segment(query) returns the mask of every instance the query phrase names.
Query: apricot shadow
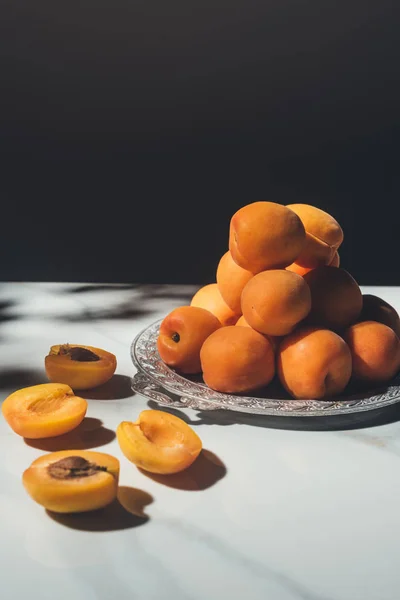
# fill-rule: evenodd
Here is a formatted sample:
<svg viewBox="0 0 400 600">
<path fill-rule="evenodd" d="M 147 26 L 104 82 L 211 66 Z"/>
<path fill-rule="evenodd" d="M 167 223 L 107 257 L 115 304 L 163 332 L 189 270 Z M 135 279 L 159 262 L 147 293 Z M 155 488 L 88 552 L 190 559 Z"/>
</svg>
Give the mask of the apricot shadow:
<svg viewBox="0 0 400 600">
<path fill-rule="evenodd" d="M 165 475 L 151 473 L 139 468 L 142 473 L 156 482 L 172 488 L 187 491 L 202 491 L 213 486 L 226 475 L 227 469 L 225 465 L 219 457 L 207 449 L 203 449 L 199 456 L 192 465 L 180 473 Z"/>
<path fill-rule="evenodd" d="M 134 393 L 131 387 L 131 379 L 127 375 L 115 374 L 110 380 L 99 387 L 79 392 L 80 396 L 86 399 L 101 400 L 115 400 L 128 398 L 133 396 Z"/>
<path fill-rule="evenodd" d="M 17 369 L 9 368 L 0 371 L 0 389 L 9 390 L 13 391 L 21 388 L 45 383 L 48 382 L 47 378 L 44 372 L 28 369 Z"/>
<path fill-rule="evenodd" d="M 118 489 L 118 498 L 105 508 L 89 512 L 64 514 L 46 510 L 46 512 L 51 519 L 66 527 L 77 530 L 92 532 L 105 532 L 122 530 L 134 528 L 141 526 L 147 523 L 151 519 L 143 511 L 144 507 L 153 502 L 153 497 L 148 493 L 138 489 L 125 486 Z"/>
<path fill-rule="evenodd" d="M 52 452 L 66 450 L 82 450 L 94 448 L 105 445 L 111 442 L 115 439 L 116 435 L 114 431 L 103 426 L 103 422 L 99 419 L 90 417 L 85 417 L 79 426 L 66 434 L 50 438 L 34 439 L 24 438 L 25 443 L 31 447 L 48 452 Z"/>
</svg>

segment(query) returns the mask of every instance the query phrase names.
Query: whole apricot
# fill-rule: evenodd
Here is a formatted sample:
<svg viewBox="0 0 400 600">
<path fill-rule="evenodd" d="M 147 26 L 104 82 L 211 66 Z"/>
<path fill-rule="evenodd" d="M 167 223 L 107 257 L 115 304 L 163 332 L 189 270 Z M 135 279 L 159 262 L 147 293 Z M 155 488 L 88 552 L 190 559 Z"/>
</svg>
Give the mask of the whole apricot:
<svg viewBox="0 0 400 600">
<path fill-rule="evenodd" d="M 261 272 L 254 276 L 246 285 L 242 293 L 241 303 L 243 315 L 250 326 L 258 332 L 273 336 L 282 336 L 287 334 L 308 315 L 311 307 L 311 297 L 309 288 L 302 276 L 284 269 L 280 269 Z"/>
<path fill-rule="evenodd" d="M 343 231 L 336 219 L 326 212 L 314 206 L 306 204 L 291 204 L 287 206 L 298 215 L 302 222 L 306 232 L 306 242 L 304 246 L 296 259 L 296 263 L 304 267 L 314 268 L 321 265 L 326 265 L 330 264 L 336 251 L 343 241 Z"/>
<path fill-rule="evenodd" d="M 340 256 L 338 252 L 339 251 L 335 251 L 331 260 L 331 261 L 328 266 L 337 267 L 341 266 L 340 265 Z"/>
<path fill-rule="evenodd" d="M 384 324 L 392 328 L 400 339 L 400 320 L 399 315 L 395 308 L 383 299 L 375 295 L 369 294 L 363 294 L 363 307 L 359 319 L 361 321 L 376 321 Z"/>
<path fill-rule="evenodd" d="M 234 261 L 230 252 L 228 251 L 220 259 L 217 269 L 216 276 L 218 287 L 222 297 L 226 303 L 232 310 L 236 314 L 241 314 L 241 294 L 245 285 L 252 278 L 253 273 L 241 267 Z"/>
<path fill-rule="evenodd" d="M 226 303 L 222 297 L 217 283 L 211 283 L 200 288 L 193 296 L 190 303 L 191 306 L 199 307 L 207 310 L 216 316 L 220 322 L 222 326 L 230 325 L 234 325 L 241 313 L 235 313 Z"/>
<path fill-rule="evenodd" d="M 283 339 L 279 347 L 277 355 L 277 370 L 280 381 L 291 396 L 298 399 L 322 399 L 342 393 L 351 378 L 352 368 L 352 359 L 350 350 L 344 340 L 331 330 L 309 327 L 302 327 Z"/>
<path fill-rule="evenodd" d="M 273 348 L 268 338 L 249 327 L 228 326 L 220 329 L 211 334 L 203 344 L 200 355 L 204 380 L 207 386 L 214 390 L 227 393 L 239 393 L 248 392 L 260 388 L 269 384 L 275 374 L 275 360 Z"/>
<path fill-rule="evenodd" d="M 193 306 L 182 306 L 175 309 L 164 318 L 160 326 L 159 334 L 157 340 L 157 346 L 161 359 L 168 365 L 185 374 L 198 373 L 201 371 L 200 356 L 200 349 L 206 338 L 217 329 L 221 327 L 221 323 L 214 314 L 205 309 Z"/>
<path fill-rule="evenodd" d="M 113 501 L 117 495 L 119 472 L 119 460 L 108 454 L 98 452 L 79 450 L 69 450 L 51 453 L 40 457 L 34 461 L 29 468 L 24 471 L 22 479 L 24 487 L 33 500 L 48 510 L 59 513 L 73 513 L 90 511 L 105 507 Z"/>
<path fill-rule="evenodd" d="M 286 270 L 291 271 L 301 276 L 303 276 L 307 273 L 312 269 L 307 267 L 303 267 L 297 263 L 295 262 L 290 265 L 286 267 Z"/>
<path fill-rule="evenodd" d="M 384 324 L 373 321 L 365 321 L 354 324 L 346 330 L 343 336 L 349 347 L 352 355 L 353 365 L 353 375 L 355 380 L 374 383 L 385 382 L 390 381 L 398 372 L 400 368 L 400 341 L 393 329 Z"/>
<path fill-rule="evenodd" d="M 356 321 L 361 313 L 363 301 L 361 291 L 355 279 L 345 270 L 339 267 L 324 266 L 314 269 L 303 276 L 311 291 L 311 310 L 307 320 L 308 324 L 326 328 L 338 331 L 347 327 Z"/>
<path fill-rule="evenodd" d="M 136 422 L 123 421 L 119 424 L 116 431 L 118 443 L 123 453 L 127 459 L 145 471 L 161 474 L 170 474 L 180 472 L 187 468 L 196 460 L 202 449 L 202 443 L 199 437 L 189 425 L 177 416 L 158 410 L 143 410 Z"/>
<path fill-rule="evenodd" d="M 115 355 L 102 349 L 88 346 L 74 344 L 52 345 L 49 353 L 45 358 L 45 368 L 47 376 L 51 382 L 59 382 L 67 384 L 75 390 L 84 390 L 94 388 L 107 382 L 113 375 L 116 369 L 117 363 Z"/>
<path fill-rule="evenodd" d="M 5 419 L 14 432 L 21 436 L 32 439 L 54 437 L 69 432 L 78 426 L 84 418 L 87 410 L 87 401 L 81 397 L 75 396 L 73 391 L 68 385 L 55 383 L 48 383 L 23 388 L 14 392 L 5 399 L 2 405 L 2 412 Z"/>
<path fill-rule="evenodd" d="M 281 339 L 281 337 L 277 336 L 271 336 L 264 334 L 268 338 L 271 344 L 274 351 L 276 351 Z M 235 326 L 250 327 L 251 327 L 243 315 L 242 315 L 236 323 Z"/>
<path fill-rule="evenodd" d="M 239 209 L 231 218 L 229 236 L 229 247 L 233 260 L 241 267 L 255 274 L 267 269 L 284 268 L 296 260 L 304 246 L 306 239 L 304 227 L 299 217 L 292 210 L 278 203 L 263 201 L 258 201 L 247 205 Z"/>
</svg>

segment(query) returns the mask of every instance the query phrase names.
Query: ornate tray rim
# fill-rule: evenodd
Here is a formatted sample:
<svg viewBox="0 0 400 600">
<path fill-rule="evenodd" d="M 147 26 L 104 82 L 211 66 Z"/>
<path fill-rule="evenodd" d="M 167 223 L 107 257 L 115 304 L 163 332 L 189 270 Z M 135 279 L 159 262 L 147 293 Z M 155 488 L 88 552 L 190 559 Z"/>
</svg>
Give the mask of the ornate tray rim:
<svg viewBox="0 0 400 600">
<path fill-rule="evenodd" d="M 269 398 L 258 396 L 231 395 L 213 391 L 203 383 L 196 382 L 186 378 L 170 368 L 159 358 L 156 343 L 159 327 L 163 319 L 159 319 L 144 328 L 136 335 L 131 344 L 130 349 L 131 359 L 138 372 L 132 379 L 132 389 L 137 392 L 156 400 L 161 405 L 204 410 L 228 410 L 236 412 L 269 416 L 302 417 L 309 417 L 332 416 L 376 410 L 392 405 L 400 401 L 400 387 L 398 377 L 388 385 L 371 391 L 368 395 L 360 393 L 350 395 L 346 397 L 329 400 L 304 400 Z M 152 369 L 143 363 L 142 348 L 148 349 L 149 344 L 153 356 Z M 161 372 L 154 372 L 157 365 Z M 173 394 L 176 398 L 171 398 L 167 392 Z"/>
</svg>

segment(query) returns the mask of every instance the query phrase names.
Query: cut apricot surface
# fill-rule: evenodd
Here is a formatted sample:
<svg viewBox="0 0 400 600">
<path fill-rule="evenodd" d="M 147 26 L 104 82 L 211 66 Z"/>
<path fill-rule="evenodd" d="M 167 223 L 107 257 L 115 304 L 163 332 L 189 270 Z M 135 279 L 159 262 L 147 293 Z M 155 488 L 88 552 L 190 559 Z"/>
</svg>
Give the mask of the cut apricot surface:
<svg viewBox="0 0 400 600">
<path fill-rule="evenodd" d="M 202 443 L 199 437 L 188 424 L 181 419 L 171 414 L 156 410 L 143 410 L 136 422 L 125 421 L 120 423 L 116 431 L 118 442 L 123 453 L 129 461 L 146 471 L 161 474 L 170 474 L 182 471 L 190 466 L 201 452 L 202 448 Z"/>
<path fill-rule="evenodd" d="M 73 344 L 52 345 L 49 353 L 45 358 L 45 365 L 46 373 L 50 381 L 65 383 L 75 390 L 83 390 L 97 387 L 107 382 L 113 375 L 116 369 L 117 363 L 115 355 L 102 349 L 96 347 Z"/>
<path fill-rule="evenodd" d="M 46 438 L 61 435 L 70 431 L 79 425 L 85 416 L 87 409 L 87 401 L 81 397 L 75 396 L 73 390 L 67 385 L 59 383 L 48 383 L 20 389 L 8 396 L 3 403 L 2 408 L 3 416 L 15 433 L 27 438 Z"/>
<path fill-rule="evenodd" d="M 112 502 L 117 494 L 119 474 L 119 463 L 118 459 L 108 454 L 90 451 L 69 450 L 52 453 L 42 456 L 34 461 L 29 468 L 24 471 L 22 480 L 25 488 L 34 501 L 51 511 L 62 513 L 84 512 L 102 508 Z"/>
</svg>

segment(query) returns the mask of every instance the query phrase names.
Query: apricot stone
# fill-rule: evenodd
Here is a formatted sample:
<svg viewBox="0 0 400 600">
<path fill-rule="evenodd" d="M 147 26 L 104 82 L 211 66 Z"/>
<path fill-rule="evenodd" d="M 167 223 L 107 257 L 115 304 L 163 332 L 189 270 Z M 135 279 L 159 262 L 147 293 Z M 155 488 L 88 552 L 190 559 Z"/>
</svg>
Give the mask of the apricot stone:
<svg viewBox="0 0 400 600">
<path fill-rule="evenodd" d="M 361 291 L 355 279 L 345 270 L 339 267 L 321 266 L 311 271 L 304 276 L 304 279 L 310 288 L 312 304 L 310 313 L 307 319 L 308 324 L 326 328 L 338 331 L 347 327 L 356 321 L 361 313 L 363 301 Z"/>
<path fill-rule="evenodd" d="M 384 324 L 373 321 L 365 321 L 354 324 L 347 329 L 343 336 L 349 347 L 352 354 L 353 364 L 353 376 L 355 380 L 374 383 L 385 382 L 390 381 L 398 372 L 400 368 L 400 340 L 392 329 Z"/>
<path fill-rule="evenodd" d="M 240 313 L 235 313 L 226 303 L 222 297 L 217 283 L 211 283 L 200 288 L 194 295 L 190 303 L 191 306 L 199 307 L 207 310 L 217 317 L 223 326 L 230 325 L 234 325 L 240 316 Z"/>
<path fill-rule="evenodd" d="M 228 251 L 220 259 L 217 269 L 216 276 L 218 287 L 222 297 L 235 314 L 241 314 L 241 294 L 245 285 L 252 278 L 253 273 L 241 267 L 234 261 L 230 252 Z"/>
<path fill-rule="evenodd" d="M 311 306 L 311 296 L 309 288 L 304 278 L 297 274 L 284 269 L 280 269 L 261 272 L 254 276 L 246 285 L 242 294 L 242 307 L 243 315 L 250 326 L 258 332 L 273 336 L 282 336 L 291 332 L 297 324 L 301 322 L 309 313 Z"/>
<path fill-rule="evenodd" d="M 170 312 L 163 320 L 160 326 L 159 334 L 157 340 L 157 346 L 161 359 L 168 365 L 183 373 L 197 373 L 201 372 L 200 353 L 201 347 L 207 337 L 217 329 L 221 327 L 221 323 L 214 314 L 205 309 L 193 306 L 181 306 Z"/>
<path fill-rule="evenodd" d="M 283 205 L 272 202 L 258 201 L 247 205 L 238 210 L 231 218 L 229 236 L 229 247 L 233 260 L 241 267 L 255 274 L 267 269 L 284 268 L 296 260 L 304 246 L 306 239 L 304 227 L 299 217 L 291 210 Z"/>
<path fill-rule="evenodd" d="M 207 386 L 214 390 L 227 393 L 240 393 L 252 391 L 269 384 L 275 374 L 275 361 L 273 348 L 268 338 L 249 327 L 230 326 L 217 330 L 207 338 L 202 347 L 200 355 L 204 380 Z"/>
<path fill-rule="evenodd" d="M 352 369 L 352 360 L 350 350 L 342 338 L 331 330 L 308 327 L 302 327 L 297 330 L 282 340 L 277 355 L 277 370 L 280 381 L 290 395 L 298 399 L 321 399 L 340 394 L 346 387 L 351 377 Z"/>
</svg>

